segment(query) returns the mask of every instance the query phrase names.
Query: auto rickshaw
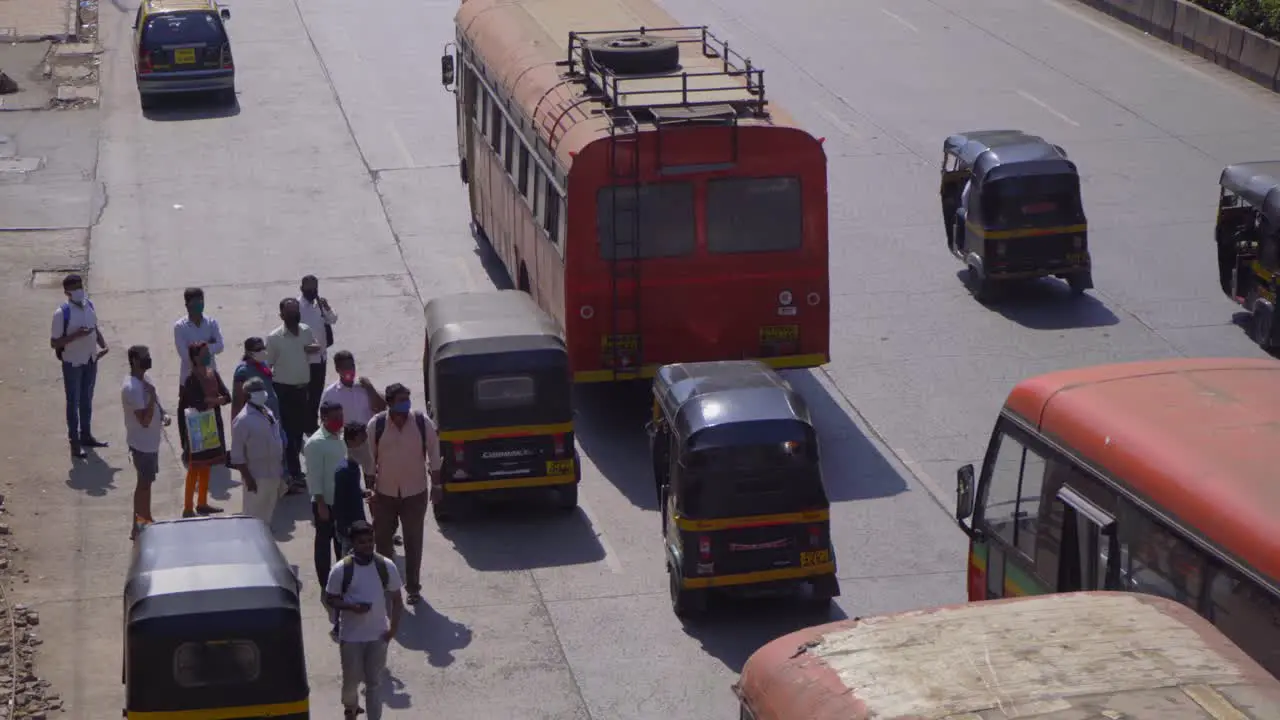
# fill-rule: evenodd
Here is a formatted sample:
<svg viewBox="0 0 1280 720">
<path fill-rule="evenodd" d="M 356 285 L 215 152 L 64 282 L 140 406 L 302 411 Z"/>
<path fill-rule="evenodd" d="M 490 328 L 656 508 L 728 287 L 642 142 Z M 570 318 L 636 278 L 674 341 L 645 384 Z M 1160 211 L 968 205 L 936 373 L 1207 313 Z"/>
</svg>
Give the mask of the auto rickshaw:
<svg viewBox="0 0 1280 720">
<path fill-rule="evenodd" d="M 679 617 L 704 612 L 711 590 L 756 594 L 791 592 L 799 585 L 810 584 L 812 599 L 821 606 L 840 594 L 834 552 L 830 541 L 829 504 L 821 474 L 818 441 L 806 403 L 781 376 L 761 362 L 755 360 L 672 364 L 659 367 L 653 382 L 653 417 L 648 427 L 657 496 L 660 503 L 672 608 Z"/>
<path fill-rule="evenodd" d="M 1236 164 L 1226 167 L 1220 177 L 1220 195 L 1215 232 L 1220 284 L 1225 294 L 1250 312 L 1249 335 L 1265 350 L 1280 348 L 1280 326 L 1274 321 L 1280 263 L 1280 160 Z"/>
<path fill-rule="evenodd" d="M 553 490 L 559 508 L 569 512 L 577 506 L 580 475 L 575 444 L 571 395 L 572 381 L 566 345 L 554 321 L 533 302 L 529 295 L 516 289 L 456 294 L 435 298 L 426 304 L 426 334 L 424 354 L 424 378 L 441 444 L 443 493 L 436 496 L 432 509 L 438 522 L 452 519 L 461 500 L 481 494 Z"/>
<path fill-rule="evenodd" d="M 265 524 L 257 518 L 233 515 L 157 522 L 145 528 L 137 539 L 123 594 L 124 626 L 122 681 L 125 686 L 124 718 L 309 718 L 309 690 L 303 643 L 300 583 Z"/>
<path fill-rule="evenodd" d="M 984 304 L 995 298 L 1001 286 L 1010 281 L 1056 276 L 1066 281 L 1075 296 L 1093 287 L 1086 218 L 1082 204 L 1078 170 L 1063 148 L 1017 130 L 984 130 L 953 135 L 944 140 L 940 190 L 944 226 L 950 251 L 967 266 L 967 289 Z"/>
</svg>

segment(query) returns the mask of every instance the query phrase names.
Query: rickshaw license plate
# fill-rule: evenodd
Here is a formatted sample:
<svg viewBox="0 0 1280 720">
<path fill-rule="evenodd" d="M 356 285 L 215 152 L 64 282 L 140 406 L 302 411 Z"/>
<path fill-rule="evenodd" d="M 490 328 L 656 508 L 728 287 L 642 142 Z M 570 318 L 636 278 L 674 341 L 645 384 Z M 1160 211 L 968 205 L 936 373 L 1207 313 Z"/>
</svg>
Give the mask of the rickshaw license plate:
<svg viewBox="0 0 1280 720">
<path fill-rule="evenodd" d="M 800 552 L 800 559 L 801 567 L 808 567 L 822 565 L 829 562 L 829 550 L 818 550 L 820 551 Z"/>
<path fill-rule="evenodd" d="M 574 470 L 574 461 L 570 459 L 568 460 L 552 460 L 546 462 L 546 476 L 560 476 L 573 474 Z"/>
<path fill-rule="evenodd" d="M 191 64 L 195 62 L 195 49 L 191 48 L 175 50 L 174 55 L 175 62 L 179 64 Z"/>
<path fill-rule="evenodd" d="M 799 325 L 776 325 L 774 326 L 764 326 L 760 328 L 760 343 L 766 343 L 790 342 L 798 340 L 799 332 Z"/>
</svg>

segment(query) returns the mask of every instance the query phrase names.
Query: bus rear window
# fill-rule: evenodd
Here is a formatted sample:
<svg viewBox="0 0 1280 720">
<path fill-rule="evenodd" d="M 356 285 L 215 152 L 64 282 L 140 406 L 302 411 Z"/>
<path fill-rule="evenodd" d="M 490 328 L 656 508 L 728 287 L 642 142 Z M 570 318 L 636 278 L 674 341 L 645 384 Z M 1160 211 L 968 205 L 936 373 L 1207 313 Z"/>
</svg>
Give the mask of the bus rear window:
<svg viewBox="0 0 1280 720">
<path fill-rule="evenodd" d="M 696 244 L 693 186 L 687 183 L 641 184 L 638 194 L 634 187 L 620 186 L 600 188 L 597 195 L 597 225 L 601 257 L 606 260 L 614 260 L 615 254 L 624 259 L 631 257 L 635 250 L 636 227 L 639 228 L 639 258 L 675 257 L 693 254 Z"/>
<path fill-rule="evenodd" d="M 713 180 L 707 184 L 707 243 L 710 253 L 723 254 L 794 251 L 801 248 L 803 241 L 803 221 L 801 183 L 797 177 L 743 178 Z"/>
<path fill-rule="evenodd" d="M 261 672 L 261 661 L 259 649 L 255 642 L 244 640 L 226 640 L 222 641 L 186 642 L 178 646 L 173 656 L 173 673 L 175 682 L 182 688 L 192 688 L 248 684 L 257 681 Z"/>
<path fill-rule="evenodd" d="M 198 44 L 219 44 L 223 42 L 224 36 L 218 19 L 213 13 L 201 12 L 170 13 L 154 16 L 148 20 L 143 33 L 142 43 L 147 47 L 152 48 L 169 45 Z"/>
<path fill-rule="evenodd" d="M 488 377 L 475 381 L 475 399 L 477 408 L 481 410 L 497 410 L 528 406 L 533 404 L 536 398 L 536 383 L 532 377 L 525 375 Z"/>
</svg>

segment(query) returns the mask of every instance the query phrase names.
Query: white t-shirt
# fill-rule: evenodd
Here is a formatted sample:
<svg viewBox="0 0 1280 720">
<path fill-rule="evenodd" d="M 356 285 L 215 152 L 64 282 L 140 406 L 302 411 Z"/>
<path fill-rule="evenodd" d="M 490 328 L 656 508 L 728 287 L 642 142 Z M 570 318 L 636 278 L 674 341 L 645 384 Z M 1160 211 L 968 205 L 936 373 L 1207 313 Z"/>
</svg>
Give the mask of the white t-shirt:
<svg viewBox="0 0 1280 720">
<path fill-rule="evenodd" d="M 83 366 L 93 361 L 97 351 L 97 334 L 92 332 L 87 335 L 76 339 L 64 346 L 62 357 L 62 361 L 74 366 Z M 98 322 L 95 310 L 87 299 L 81 307 L 67 301 L 68 311 L 66 326 L 66 334 L 71 334 L 83 328 L 97 328 Z M 53 313 L 51 331 L 51 339 L 58 339 L 64 336 L 63 329 L 63 313 L 60 305 Z"/>
<path fill-rule="evenodd" d="M 358 384 L 354 384 L 350 387 L 344 386 L 340 380 L 328 386 L 323 392 L 321 398 L 322 405 L 326 402 L 335 402 L 343 408 L 344 421 L 366 424 L 370 421 L 373 415 L 372 408 L 367 390 Z"/>
<path fill-rule="evenodd" d="M 130 448 L 142 452 L 153 453 L 158 452 L 162 441 L 162 416 L 158 407 L 154 413 L 149 426 L 142 426 L 135 413 L 147 408 L 148 400 L 144 382 L 129 374 L 123 382 L 121 398 L 124 411 L 127 443 Z"/>
<path fill-rule="evenodd" d="M 352 579 L 347 591 L 342 597 L 344 601 L 354 603 L 370 603 L 371 609 L 363 614 L 341 610 L 339 642 L 369 642 L 381 639 L 381 635 L 389 629 L 390 623 L 385 596 L 387 592 L 399 592 L 403 586 L 394 562 L 375 553 L 374 562 L 382 562 L 387 570 L 388 580 L 385 590 L 376 567 L 371 563 L 362 566 L 358 561 L 354 563 Z M 336 595 L 341 593 L 344 568 L 340 560 L 332 568 L 326 583 L 326 593 Z"/>
</svg>

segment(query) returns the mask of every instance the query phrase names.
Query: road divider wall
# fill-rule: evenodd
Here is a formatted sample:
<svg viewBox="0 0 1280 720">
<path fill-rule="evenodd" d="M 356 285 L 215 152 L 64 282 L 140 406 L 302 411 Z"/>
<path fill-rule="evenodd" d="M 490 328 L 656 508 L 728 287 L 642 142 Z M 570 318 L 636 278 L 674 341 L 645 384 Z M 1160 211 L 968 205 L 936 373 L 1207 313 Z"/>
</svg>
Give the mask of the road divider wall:
<svg viewBox="0 0 1280 720">
<path fill-rule="evenodd" d="M 1105 13 L 1171 44 L 1178 46 L 1273 91 L 1280 92 L 1280 43 L 1186 0 L 1077 0 L 1083 4 Z"/>
</svg>

